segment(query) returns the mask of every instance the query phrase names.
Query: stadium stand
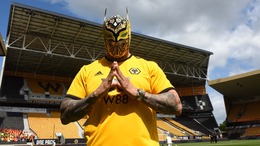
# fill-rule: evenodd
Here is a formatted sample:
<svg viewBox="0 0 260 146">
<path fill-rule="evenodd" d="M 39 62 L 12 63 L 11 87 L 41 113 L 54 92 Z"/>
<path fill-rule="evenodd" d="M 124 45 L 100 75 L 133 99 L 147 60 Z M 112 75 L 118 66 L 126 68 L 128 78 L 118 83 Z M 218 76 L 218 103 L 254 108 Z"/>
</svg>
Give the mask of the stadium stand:
<svg viewBox="0 0 260 146">
<path fill-rule="evenodd" d="M 28 137 L 24 131 L 23 115 L 22 113 L 14 112 L 0 112 L 0 145 L 5 144 L 24 144 L 28 141 L 33 140 Z"/>
<path fill-rule="evenodd" d="M 224 98 L 227 117 L 226 118 L 226 124 L 227 134 L 230 139 L 247 138 L 260 138 L 260 137 L 257 131 L 260 124 L 260 116 L 258 112 L 260 109 L 260 92 L 259 88 L 260 76 L 260 70 L 255 70 L 249 72 L 236 75 L 225 78 L 216 79 L 216 80 L 209 81 L 209 85 L 218 91 L 222 94 Z"/>
<path fill-rule="evenodd" d="M 260 127 L 248 127 L 250 128 L 246 128 L 244 134 L 243 133 L 242 137 L 253 137 L 260 136 Z"/>
<path fill-rule="evenodd" d="M 188 127 L 194 131 L 198 132 L 201 135 L 206 136 L 211 134 L 212 132 L 213 131 L 209 131 L 208 128 L 204 128 L 206 127 L 204 126 L 197 121 L 196 120 L 196 119 L 188 117 L 181 117 L 183 118 L 176 117 L 174 120 L 178 122 L 187 127 Z"/>
<path fill-rule="evenodd" d="M 32 92 L 36 93 L 40 93 L 45 94 L 45 92 L 49 92 L 52 95 L 60 95 L 60 96 L 64 95 L 65 92 L 62 90 L 64 90 L 62 86 L 62 83 L 61 83 L 54 81 L 39 80 L 31 79 L 25 79 L 27 80 L 27 84 L 28 88 L 30 88 Z"/>
<path fill-rule="evenodd" d="M 190 86 L 192 87 L 188 86 L 190 87 L 184 87 L 178 88 L 177 86 L 176 90 L 181 97 L 193 95 L 195 96 L 198 95 L 202 95 L 206 94 L 206 91 L 205 86 Z"/>
<path fill-rule="evenodd" d="M 3 144 L 9 142 L 18 142 L 20 138 L 20 136 L 22 132 L 22 130 L 14 129 L 2 128 L 4 129 L 0 129 L 0 144 Z"/>
<path fill-rule="evenodd" d="M 0 128 L 16 129 L 23 130 L 24 128 L 23 118 L 23 114 L 22 113 L 12 112 L 0 112 Z"/>
<path fill-rule="evenodd" d="M 62 124 L 59 117 L 60 117 L 60 113 L 58 112 L 50 112 L 50 114 L 28 113 L 28 119 L 30 128 L 36 133 L 38 138 L 43 139 L 57 138 L 56 137 L 55 133 L 61 133 L 63 134 L 65 138 L 82 138 L 82 134 L 80 134 L 80 132 L 76 124 L 78 123 L 71 123 L 67 125 L 62 125 Z"/>
<path fill-rule="evenodd" d="M 20 91 L 23 86 L 24 82 L 23 83 L 23 78 L 21 77 L 8 76 L 4 76 L 2 81 L 1 96 L 1 97 L 5 97 L 6 100 L 16 100 L 14 99 L 20 100 L 24 100 L 24 96 L 20 94 Z"/>
<path fill-rule="evenodd" d="M 49 101 L 53 101 L 60 102 L 64 99 L 67 89 L 63 82 L 53 81 L 49 80 L 35 79 L 24 79 L 24 89 L 28 90 L 29 94 L 28 95 L 28 99 L 31 100 L 36 100 Z"/>
<path fill-rule="evenodd" d="M 175 136 L 178 137 L 184 137 L 189 136 L 183 133 L 181 132 L 183 131 L 181 131 L 172 125 L 168 123 L 161 119 L 157 119 L 157 126 L 162 130 L 168 131 L 169 132 Z"/>
<path fill-rule="evenodd" d="M 240 110 L 241 114 L 241 115 L 238 121 L 241 122 L 256 121 L 260 120 L 260 114 L 258 113 L 260 102 L 260 101 L 255 101 L 257 102 L 249 102 L 245 105 L 244 110 L 243 108 L 241 112 Z"/>
<path fill-rule="evenodd" d="M 244 111 L 240 109 L 244 107 L 243 104 L 233 104 L 232 107 L 231 105 L 229 110 L 228 108 L 227 119 L 227 120 L 231 122 L 232 120 L 232 122 L 236 122 L 239 117 L 240 119 L 241 114 L 240 116 L 241 111 Z"/>
<path fill-rule="evenodd" d="M 189 110 L 190 108 L 189 112 L 209 112 L 209 113 L 213 111 L 213 108 L 210 100 L 208 94 L 203 94 L 203 95 L 187 96 L 181 96 L 182 103 L 184 103 L 184 105 L 188 107 Z"/>
<path fill-rule="evenodd" d="M 157 128 L 159 141 L 166 141 L 166 136 L 167 136 L 164 130 L 162 130 L 159 128 Z"/>
<path fill-rule="evenodd" d="M 187 127 L 177 122 L 173 119 L 169 118 L 166 118 L 166 120 L 167 120 L 173 124 L 177 126 L 181 129 L 187 132 L 188 133 L 189 133 L 193 136 L 201 136 L 199 134 Z"/>
<path fill-rule="evenodd" d="M 258 112 L 259 108 L 260 101 L 255 101 L 257 102 L 249 102 L 236 104 L 232 105 L 232 106 L 227 117 L 228 121 L 239 122 L 257 121 L 260 120 L 260 116 Z"/>
<path fill-rule="evenodd" d="M 215 118 L 209 118 L 207 117 L 211 115 L 207 115 L 206 117 L 196 117 L 195 120 L 204 127 L 206 128 L 204 129 L 208 129 L 206 130 L 212 133 L 205 132 L 205 134 L 209 134 L 208 135 L 215 132 L 215 128 L 216 128 L 214 125 L 216 122 Z"/>
</svg>

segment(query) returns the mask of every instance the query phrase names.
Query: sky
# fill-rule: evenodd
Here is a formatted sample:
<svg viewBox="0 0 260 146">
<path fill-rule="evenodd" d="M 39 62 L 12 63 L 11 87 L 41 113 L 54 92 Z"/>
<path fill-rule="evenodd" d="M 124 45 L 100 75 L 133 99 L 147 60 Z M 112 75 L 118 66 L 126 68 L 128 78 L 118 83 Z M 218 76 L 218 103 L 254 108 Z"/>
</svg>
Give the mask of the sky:
<svg viewBox="0 0 260 146">
<path fill-rule="evenodd" d="M 128 13 L 130 18 L 132 31 L 173 42 L 209 51 L 214 53 L 210 57 L 208 75 L 208 80 L 213 80 L 243 73 L 255 70 L 260 69 L 260 0 L 11 0 L 0 0 L 0 33 L 4 39 L 6 38 L 7 26 L 9 15 L 11 2 L 19 3 L 82 19 L 84 19 L 102 24 L 105 10 L 107 7 L 107 16 L 118 14 L 124 16 L 126 15 L 125 9 L 128 8 Z M 206 84 L 206 90 L 210 97 L 214 109 L 213 113 L 218 123 L 222 123 L 226 117 L 223 95 L 218 92 Z M 1 64 L 3 58 L 0 58 Z"/>
</svg>

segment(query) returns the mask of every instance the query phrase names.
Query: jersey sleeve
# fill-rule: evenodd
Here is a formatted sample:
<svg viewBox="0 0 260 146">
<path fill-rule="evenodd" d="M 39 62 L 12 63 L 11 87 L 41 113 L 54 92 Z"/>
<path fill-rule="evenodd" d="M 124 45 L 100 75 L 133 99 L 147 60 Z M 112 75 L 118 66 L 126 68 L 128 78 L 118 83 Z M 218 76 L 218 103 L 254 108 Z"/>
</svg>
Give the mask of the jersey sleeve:
<svg viewBox="0 0 260 146">
<path fill-rule="evenodd" d="M 150 62 L 150 66 L 149 64 L 150 69 L 151 85 L 152 92 L 158 94 L 156 93 L 160 93 L 165 90 L 170 89 L 174 89 L 174 87 L 167 78 L 163 71 L 158 65 L 158 64 L 154 62 Z"/>
<path fill-rule="evenodd" d="M 74 78 L 66 94 L 69 96 L 74 96 L 80 98 L 84 98 L 86 95 L 86 90 L 85 90 L 87 86 L 86 82 L 85 84 L 85 80 L 86 72 L 85 74 L 86 67 L 83 66 Z"/>
</svg>

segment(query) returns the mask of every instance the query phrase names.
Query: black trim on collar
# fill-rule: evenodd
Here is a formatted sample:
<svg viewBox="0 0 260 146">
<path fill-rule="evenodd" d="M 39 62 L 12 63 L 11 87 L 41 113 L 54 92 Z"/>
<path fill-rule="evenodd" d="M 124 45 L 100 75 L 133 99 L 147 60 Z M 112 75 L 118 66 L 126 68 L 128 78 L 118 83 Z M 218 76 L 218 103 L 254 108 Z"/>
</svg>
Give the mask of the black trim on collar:
<svg viewBox="0 0 260 146">
<path fill-rule="evenodd" d="M 132 54 L 127 58 L 123 60 L 119 61 L 116 62 L 122 62 L 132 57 L 133 55 Z M 105 55 L 105 59 L 110 62 L 116 61 L 114 60 L 109 60 Z"/>
</svg>

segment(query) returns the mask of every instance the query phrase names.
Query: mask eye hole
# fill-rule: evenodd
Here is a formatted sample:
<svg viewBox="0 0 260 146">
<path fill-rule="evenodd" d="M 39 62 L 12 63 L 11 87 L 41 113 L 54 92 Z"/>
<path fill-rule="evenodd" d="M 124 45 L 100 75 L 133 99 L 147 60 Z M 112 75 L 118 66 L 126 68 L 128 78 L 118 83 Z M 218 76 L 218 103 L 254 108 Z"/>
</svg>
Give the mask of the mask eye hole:
<svg viewBox="0 0 260 146">
<path fill-rule="evenodd" d="M 124 33 L 120 36 L 123 37 L 127 36 L 127 34 L 129 33 L 125 32 L 127 33 Z"/>
</svg>

